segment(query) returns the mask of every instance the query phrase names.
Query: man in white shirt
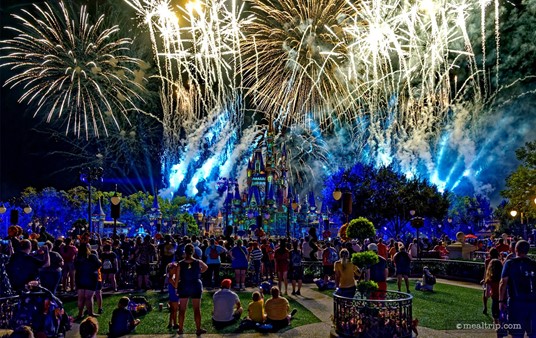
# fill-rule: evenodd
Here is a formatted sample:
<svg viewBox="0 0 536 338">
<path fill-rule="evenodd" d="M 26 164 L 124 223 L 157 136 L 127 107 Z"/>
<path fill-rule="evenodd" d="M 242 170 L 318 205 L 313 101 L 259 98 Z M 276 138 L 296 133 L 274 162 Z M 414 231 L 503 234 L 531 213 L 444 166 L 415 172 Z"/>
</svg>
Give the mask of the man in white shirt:
<svg viewBox="0 0 536 338">
<path fill-rule="evenodd" d="M 303 259 L 306 260 L 310 260 L 310 254 L 312 250 L 312 249 L 309 243 L 309 238 L 307 237 L 305 237 L 305 239 L 302 245 L 302 249 Z"/>
<path fill-rule="evenodd" d="M 221 289 L 213 295 L 213 301 L 214 307 L 212 319 L 214 327 L 219 330 L 238 321 L 243 311 L 238 295 L 230 289 L 232 282 L 230 279 L 224 279 L 221 283 Z"/>
</svg>

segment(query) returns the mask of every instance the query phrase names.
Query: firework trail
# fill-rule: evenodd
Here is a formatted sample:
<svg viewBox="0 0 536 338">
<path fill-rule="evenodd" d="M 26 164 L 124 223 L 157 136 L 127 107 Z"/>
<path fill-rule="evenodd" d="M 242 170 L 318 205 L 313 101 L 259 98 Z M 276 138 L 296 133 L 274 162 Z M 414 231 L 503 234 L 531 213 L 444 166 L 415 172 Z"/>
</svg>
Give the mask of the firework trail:
<svg viewBox="0 0 536 338">
<path fill-rule="evenodd" d="M 274 124 L 277 144 L 286 143 L 294 168 L 305 168 L 309 173 L 294 170 L 295 180 L 302 182 L 318 179 L 334 163 L 364 161 L 378 166 L 393 165 L 410 178 L 424 171 L 431 177 L 437 173 L 436 154 L 444 150 L 446 144 L 463 149 L 466 165 L 474 162 L 473 130 L 492 91 L 488 89 L 492 71 L 476 59 L 468 20 L 484 16 L 491 1 L 437 1 L 373 0 L 354 2 L 343 0 L 249 0 L 245 2 L 211 0 L 190 2 L 183 7 L 173 7 L 168 0 L 126 0 L 139 14 L 150 31 L 162 85 L 161 98 L 164 109 L 164 172 L 180 169 L 179 181 L 192 191 L 202 177 L 186 177 L 187 168 L 202 168 L 203 178 L 236 156 L 246 156 L 257 143 L 243 138 L 242 129 L 246 106 Z M 495 40 L 498 47 L 498 8 L 495 0 Z M 215 142 L 202 141 L 216 132 L 219 136 Z M 444 141 L 445 130 L 456 138 Z M 480 35 L 486 37 L 485 25 L 482 21 Z M 211 127 L 220 117 L 225 123 L 225 129 L 218 123 Z M 216 153 L 233 154 L 215 159 Z M 244 150 L 238 155 L 234 152 L 235 147 Z M 494 76 L 498 80 L 498 59 Z M 480 49 L 487 50 L 483 40 Z"/>
<path fill-rule="evenodd" d="M 128 115 L 131 110 L 137 110 L 136 101 L 142 100 L 139 93 L 143 88 L 143 69 L 131 70 L 141 66 L 140 60 L 126 55 L 132 40 L 113 38 L 120 29 L 116 26 L 107 29 L 103 27 L 104 16 L 100 16 L 92 25 L 85 6 L 81 7 L 79 16 L 73 18 L 63 2 L 59 2 L 59 9 L 47 3 L 40 6 L 34 5 L 36 15 L 24 10 L 24 15 L 13 15 L 22 24 L 22 28 L 7 27 L 17 34 L 14 38 L 3 42 L 2 50 L 9 52 L 3 59 L 8 61 L 1 66 L 9 67 L 18 73 L 6 81 L 5 85 L 24 87 L 24 93 L 18 101 L 38 105 L 34 115 L 47 111 L 46 122 L 66 122 L 66 134 L 72 132 L 79 137 L 84 133 L 87 140 L 91 131 L 97 137 L 101 127 L 108 136 L 108 127 L 111 123 L 119 129 L 122 121 L 128 121 Z"/>
<path fill-rule="evenodd" d="M 242 36 L 241 29 L 242 22 L 238 19 L 243 9 L 233 0 L 231 4 L 218 0 L 198 1 L 190 2 L 185 7 L 173 6 L 167 0 L 125 0 L 128 4 L 134 8 L 149 30 L 161 84 L 160 95 L 163 108 L 164 142 L 163 173 L 169 173 L 174 165 L 189 157 L 187 153 L 197 150 L 189 140 L 198 139 L 201 131 L 198 127 L 220 119 L 240 133 L 244 111 L 242 90 L 244 86 L 239 77 L 238 63 L 240 59 L 239 48 Z M 213 129 L 208 128 L 204 131 L 213 133 Z M 234 146 L 234 142 L 227 142 L 229 147 Z M 181 166 L 189 166 L 183 161 Z"/>
</svg>

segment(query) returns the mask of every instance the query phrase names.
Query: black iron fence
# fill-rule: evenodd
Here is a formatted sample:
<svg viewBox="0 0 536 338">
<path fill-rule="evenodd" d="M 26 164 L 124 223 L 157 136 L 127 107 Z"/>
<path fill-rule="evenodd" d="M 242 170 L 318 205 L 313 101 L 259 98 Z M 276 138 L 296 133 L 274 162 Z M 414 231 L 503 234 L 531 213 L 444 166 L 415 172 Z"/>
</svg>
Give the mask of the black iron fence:
<svg viewBox="0 0 536 338">
<path fill-rule="evenodd" d="M 0 298 L 0 329 L 8 329 L 12 328 L 14 314 L 19 302 L 19 296 L 12 296 Z"/>
<path fill-rule="evenodd" d="M 334 294 L 334 324 L 337 335 L 341 337 L 412 337 L 412 296 L 409 294 L 391 291 L 387 291 L 381 299 L 373 299 L 361 298 L 357 295 L 352 298 L 342 297 Z"/>
</svg>

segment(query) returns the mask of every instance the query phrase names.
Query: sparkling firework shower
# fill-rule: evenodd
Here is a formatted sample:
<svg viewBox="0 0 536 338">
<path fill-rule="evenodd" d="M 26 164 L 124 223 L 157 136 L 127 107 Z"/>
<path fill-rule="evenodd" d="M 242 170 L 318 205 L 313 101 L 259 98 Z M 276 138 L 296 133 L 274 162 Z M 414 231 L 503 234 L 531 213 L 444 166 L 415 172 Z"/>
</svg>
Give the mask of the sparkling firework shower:
<svg viewBox="0 0 536 338">
<path fill-rule="evenodd" d="M 6 81 L 5 85 L 21 86 L 25 89 L 19 101 L 37 105 L 34 116 L 47 112 L 46 121 L 66 124 L 66 133 L 72 133 L 79 137 L 84 134 L 87 139 L 91 133 L 98 137 L 101 129 L 108 135 L 108 128 L 112 123 L 119 129 L 122 121 L 128 122 L 129 110 L 138 110 L 136 101 L 141 100 L 140 93 L 143 88 L 143 69 L 131 70 L 141 66 L 140 60 L 128 56 L 127 52 L 131 43 L 130 39 L 115 39 L 119 27 L 103 28 L 104 16 L 100 16 L 93 25 L 84 5 L 77 16 L 72 16 L 69 10 L 63 2 L 59 2 L 58 6 L 46 3 L 41 6 L 35 5 L 36 15 L 24 10 L 22 15 L 13 15 L 21 24 L 21 28 L 7 27 L 17 34 L 13 39 L 4 41 L 2 49 L 10 53 L 2 58 L 8 62 L 2 63 L 18 73 Z"/>
<path fill-rule="evenodd" d="M 298 131 L 293 140 L 302 139 L 304 130 L 312 131 L 306 138 L 321 151 L 303 152 L 303 144 L 291 150 L 296 167 L 309 167 L 318 180 L 329 167 L 328 162 L 343 163 L 349 159 L 394 166 L 410 177 L 423 172 L 438 183 L 447 184 L 439 178 L 436 153 L 445 152 L 446 144 L 455 149 L 471 145 L 472 129 L 486 101 L 484 81 L 488 70 L 480 69 L 475 57 L 466 21 L 470 15 L 479 15 L 490 4 L 479 1 L 422 1 L 372 0 L 355 3 L 343 0 L 252 0 L 245 2 L 212 0 L 189 2 L 183 7 L 174 7 L 165 0 L 126 0 L 139 14 L 149 29 L 162 83 L 161 96 L 164 109 L 165 147 L 164 172 L 169 174 L 173 193 L 183 183 L 191 195 L 196 193 L 199 182 L 213 180 L 221 174 L 221 165 L 243 166 L 244 159 L 258 143 L 253 135 L 244 140 L 243 125 L 247 97 L 248 109 L 259 112 L 281 132 L 289 134 Z M 218 127 L 213 121 L 225 121 L 225 128 Z M 203 176 L 189 174 L 201 169 Z M 465 158 L 466 167 L 475 160 Z M 280 133 L 279 143 L 287 137 Z M 465 147 L 461 158 L 469 153 Z M 244 3 L 251 8 L 244 12 Z"/>
</svg>

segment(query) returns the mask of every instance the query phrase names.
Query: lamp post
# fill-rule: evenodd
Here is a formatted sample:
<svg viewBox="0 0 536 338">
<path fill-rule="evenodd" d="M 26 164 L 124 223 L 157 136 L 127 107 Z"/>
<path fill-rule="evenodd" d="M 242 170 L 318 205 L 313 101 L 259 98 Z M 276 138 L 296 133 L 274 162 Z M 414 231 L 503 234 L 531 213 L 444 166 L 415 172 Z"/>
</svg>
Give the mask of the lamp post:
<svg viewBox="0 0 536 338">
<path fill-rule="evenodd" d="M 149 216 L 151 223 L 156 222 L 156 232 L 159 233 L 161 229 L 162 212 L 161 211 L 159 207 L 158 197 L 155 192 L 153 201 L 153 205 L 152 205 L 150 214 Z"/>
<path fill-rule="evenodd" d="M 91 197 L 92 193 L 91 188 L 93 182 L 102 182 L 103 174 L 103 169 L 100 167 L 85 167 L 80 172 L 80 180 L 88 185 L 88 223 L 90 226 L 90 231 L 92 232 L 95 230 L 92 228 L 91 211 L 92 213 L 91 206 Z"/>
<path fill-rule="evenodd" d="M 105 214 L 102 208 L 102 205 L 100 197 L 97 203 L 93 212 L 92 222 L 97 223 L 98 227 L 97 232 L 100 233 L 101 225 L 105 224 L 104 223 L 105 218 Z"/>
<path fill-rule="evenodd" d="M 416 211 L 414 210 L 410 210 L 410 214 L 412 217 L 410 221 L 412 226 L 416 229 L 417 243 L 417 257 L 421 258 L 420 257 L 420 246 L 419 241 L 420 233 L 420 229 L 424 224 L 424 219 L 421 217 L 415 217 Z"/>
<path fill-rule="evenodd" d="M 110 200 L 111 204 L 111 217 L 112 217 L 114 221 L 113 230 L 113 238 L 115 239 L 117 236 L 117 220 L 120 216 L 120 207 L 121 199 L 119 195 L 117 193 L 117 184 L 114 195 L 115 196 L 112 196 Z"/>
</svg>

